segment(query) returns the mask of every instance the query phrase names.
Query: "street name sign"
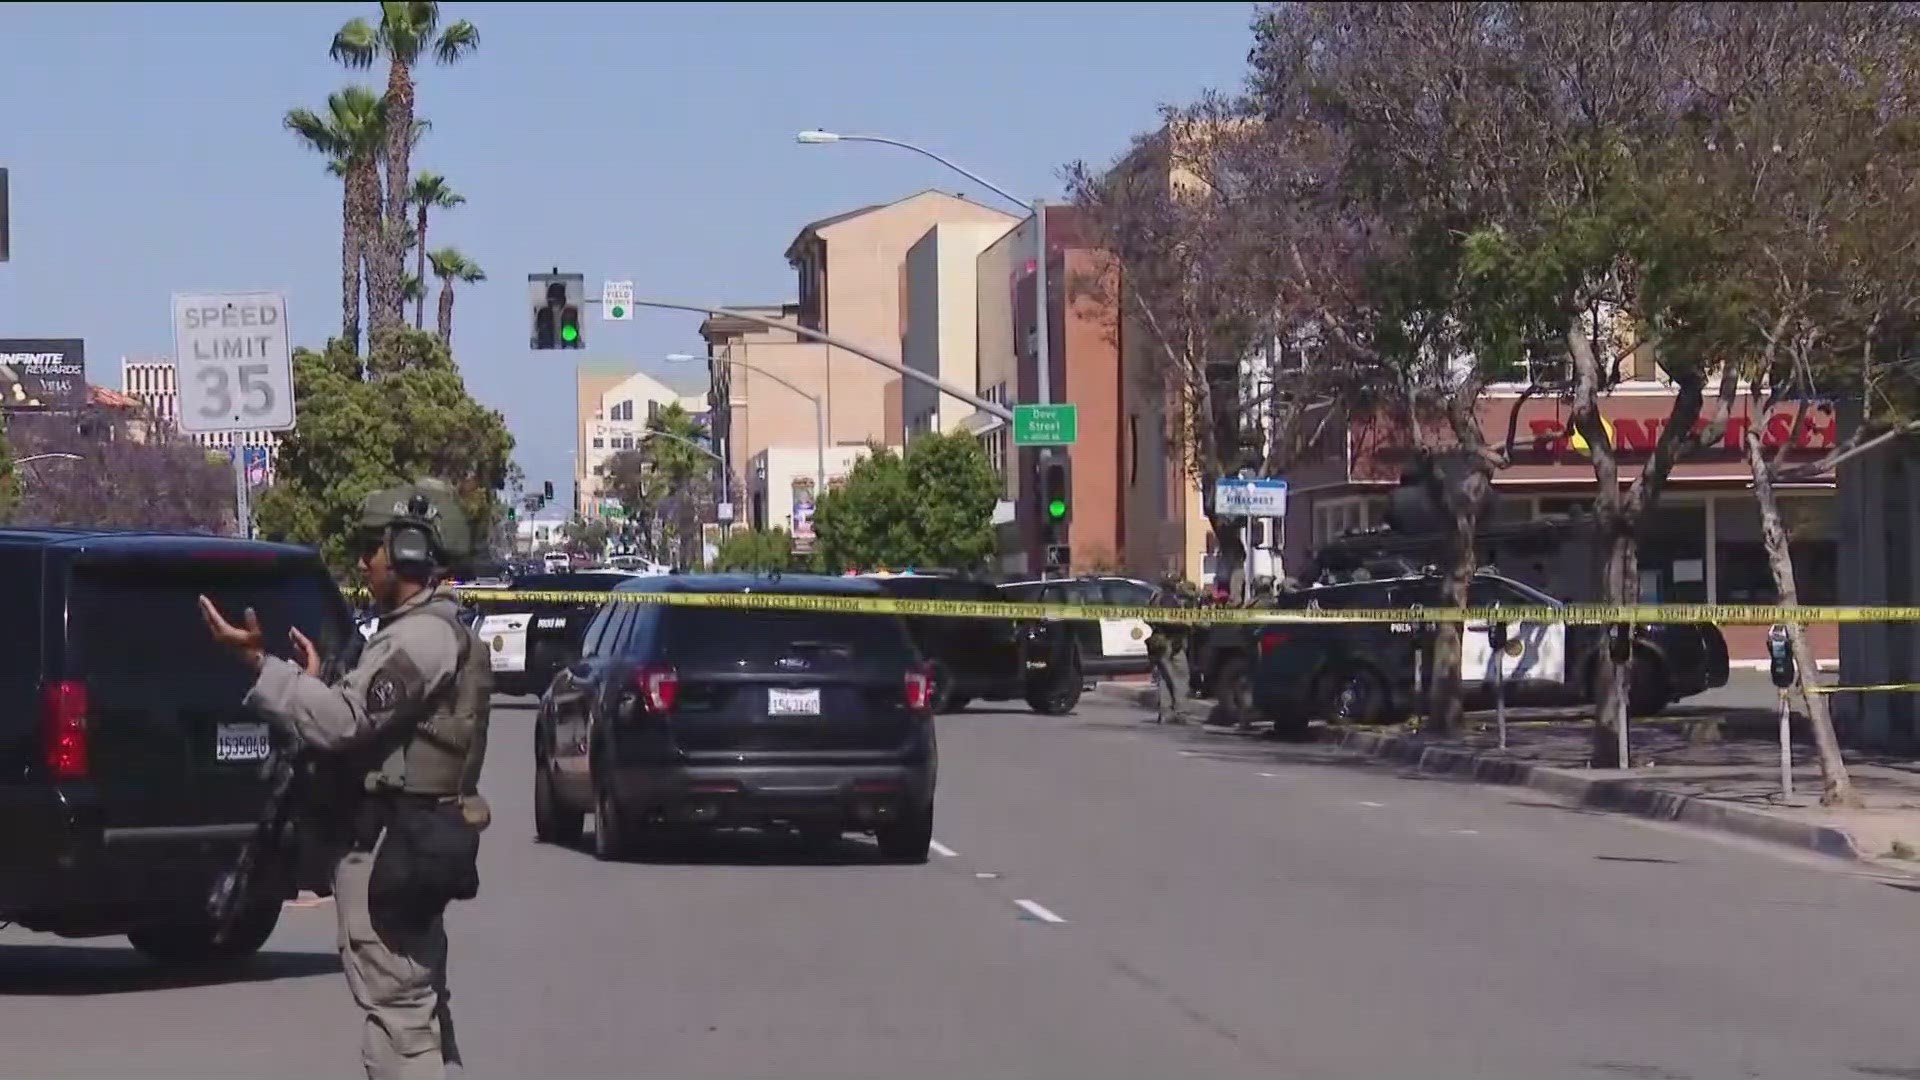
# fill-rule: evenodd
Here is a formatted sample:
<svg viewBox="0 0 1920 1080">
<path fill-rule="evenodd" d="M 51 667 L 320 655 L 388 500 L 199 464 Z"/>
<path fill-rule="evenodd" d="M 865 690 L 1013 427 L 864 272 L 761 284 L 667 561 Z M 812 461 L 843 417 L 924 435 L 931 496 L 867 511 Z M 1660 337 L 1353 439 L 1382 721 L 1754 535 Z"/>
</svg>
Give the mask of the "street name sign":
<svg viewBox="0 0 1920 1080">
<path fill-rule="evenodd" d="M 1013 426 L 1015 446 L 1071 446 L 1077 442 L 1077 406 L 1072 404 L 1017 404 L 1013 406 L 1014 419 Z"/>
<path fill-rule="evenodd" d="M 294 427 L 296 417 L 286 299 L 278 291 L 217 294 L 174 294 L 172 299 L 175 358 L 179 399 L 177 427 L 187 433 L 288 430 Z"/>
<path fill-rule="evenodd" d="M 604 281 L 601 307 L 604 321 L 632 321 L 633 312 L 634 282 L 628 281 Z"/>
<path fill-rule="evenodd" d="M 1288 491 L 1288 481 L 1276 479 L 1254 479 L 1220 478 L 1215 482 L 1214 497 L 1215 516 L 1236 517 L 1280 518 L 1285 516 Z"/>
</svg>

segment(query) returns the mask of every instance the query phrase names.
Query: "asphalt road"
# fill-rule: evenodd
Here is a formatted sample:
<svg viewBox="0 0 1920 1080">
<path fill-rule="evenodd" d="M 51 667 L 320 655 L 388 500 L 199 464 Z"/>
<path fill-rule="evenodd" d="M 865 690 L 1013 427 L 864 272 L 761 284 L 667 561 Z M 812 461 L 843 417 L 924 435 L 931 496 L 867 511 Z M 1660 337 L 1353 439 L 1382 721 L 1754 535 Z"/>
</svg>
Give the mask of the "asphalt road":
<svg viewBox="0 0 1920 1080">
<path fill-rule="evenodd" d="M 486 789 L 498 816 L 485 841 L 483 895 L 452 912 L 454 1005 L 471 1077 L 709 1080 L 1328 1078 L 1577 1078 L 1920 1077 L 1920 972 L 1910 940 L 1920 915 L 1920 884 L 1877 880 L 1846 867 L 1542 802 L 1535 794 L 1332 763 L 1326 752 L 1153 727 L 1092 697 L 1073 718 L 978 712 L 943 719 L 939 852 L 928 867 L 881 866 L 863 841 L 808 862 L 794 846 L 749 836 L 723 839 L 697 865 L 613 865 L 531 840 L 529 711 L 517 700 L 497 705 Z M 246 979 L 198 986 L 169 982 L 116 939 L 68 943 L 10 928 L 0 937 L 0 1078 L 357 1076 L 357 1019 L 332 957 L 333 911 L 325 904 L 291 910 Z"/>
</svg>

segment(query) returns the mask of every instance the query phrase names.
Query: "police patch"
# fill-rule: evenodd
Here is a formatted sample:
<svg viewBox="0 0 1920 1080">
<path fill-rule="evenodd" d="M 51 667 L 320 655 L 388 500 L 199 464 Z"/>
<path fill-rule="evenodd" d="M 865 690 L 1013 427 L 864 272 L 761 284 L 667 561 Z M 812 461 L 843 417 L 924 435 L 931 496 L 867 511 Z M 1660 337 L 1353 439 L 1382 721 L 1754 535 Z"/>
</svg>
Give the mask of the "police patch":
<svg viewBox="0 0 1920 1080">
<path fill-rule="evenodd" d="M 400 688 L 396 679 L 384 670 L 374 676 L 367 690 L 367 707 L 369 712 L 386 713 L 394 710 L 400 699 Z"/>
</svg>

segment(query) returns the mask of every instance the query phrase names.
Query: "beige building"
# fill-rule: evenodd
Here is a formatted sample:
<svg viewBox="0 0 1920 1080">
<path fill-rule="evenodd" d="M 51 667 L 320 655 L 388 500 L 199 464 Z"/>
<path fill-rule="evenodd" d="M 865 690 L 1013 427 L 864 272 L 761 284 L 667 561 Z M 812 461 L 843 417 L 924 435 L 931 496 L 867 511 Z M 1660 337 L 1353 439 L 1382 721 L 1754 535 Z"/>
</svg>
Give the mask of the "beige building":
<svg viewBox="0 0 1920 1080">
<path fill-rule="evenodd" d="M 574 454 L 572 514 L 589 518 L 600 516 L 604 473 L 607 460 L 621 449 L 630 449 L 651 415 L 650 409 L 678 403 L 695 415 L 705 412 L 705 397 L 669 384 L 668 377 L 640 372 L 633 362 L 602 358 L 583 360 L 576 367 L 576 447 Z"/>
<path fill-rule="evenodd" d="M 903 269 L 907 297 L 903 325 L 903 359 L 908 367 L 970 390 L 978 385 L 978 265 L 981 254 L 1011 230 L 1015 220 L 1000 222 L 942 222 L 931 228 L 908 251 Z M 921 433 L 958 431 L 974 411 L 970 405 L 922 384 L 903 379 L 902 404 L 906 442 Z"/>
<path fill-rule="evenodd" d="M 811 396 L 820 399 L 826 447 L 901 443 L 905 429 L 901 377 L 863 358 L 739 319 L 716 316 L 701 324 L 710 359 L 710 397 L 715 409 L 715 431 L 735 468 L 769 448 L 812 448 L 817 440 Z M 799 278 L 797 303 L 740 309 L 832 335 L 891 359 L 903 356 L 907 306 L 905 266 L 909 250 L 933 229 L 950 223 L 1008 227 L 1013 217 L 964 198 L 929 190 L 888 204 L 865 207 L 807 224 L 787 248 L 785 256 Z"/>
<path fill-rule="evenodd" d="M 795 551 L 804 553 L 813 550 L 812 511 L 816 497 L 819 459 L 811 448 L 775 447 L 761 451 L 748 461 L 745 480 L 746 496 L 739 520 L 756 529 L 783 528 L 793 539 Z M 871 453 L 868 445 L 830 447 L 824 459 L 826 487 L 830 492 L 842 486 L 855 465 Z"/>
</svg>

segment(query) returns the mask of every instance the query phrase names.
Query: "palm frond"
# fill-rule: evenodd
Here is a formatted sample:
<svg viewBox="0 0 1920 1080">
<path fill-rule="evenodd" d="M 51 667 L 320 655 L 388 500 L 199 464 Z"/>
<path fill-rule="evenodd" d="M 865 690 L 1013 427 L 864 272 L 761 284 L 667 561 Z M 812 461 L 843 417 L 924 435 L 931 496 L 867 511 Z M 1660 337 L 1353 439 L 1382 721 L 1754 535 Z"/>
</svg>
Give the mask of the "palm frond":
<svg viewBox="0 0 1920 1080">
<path fill-rule="evenodd" d="M 364 19 L 354 18 L 342 26 L 334 37 L 329 50 L 330 58 L 347 67 L 355 69 L 370 68 L 381 50 L 381 33 Z"/>
</svg>

